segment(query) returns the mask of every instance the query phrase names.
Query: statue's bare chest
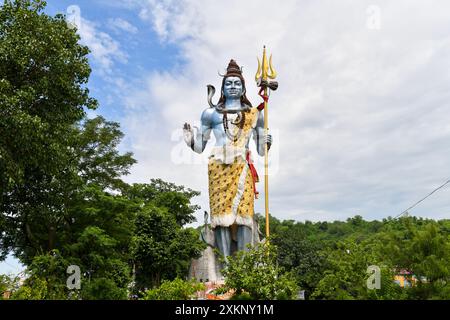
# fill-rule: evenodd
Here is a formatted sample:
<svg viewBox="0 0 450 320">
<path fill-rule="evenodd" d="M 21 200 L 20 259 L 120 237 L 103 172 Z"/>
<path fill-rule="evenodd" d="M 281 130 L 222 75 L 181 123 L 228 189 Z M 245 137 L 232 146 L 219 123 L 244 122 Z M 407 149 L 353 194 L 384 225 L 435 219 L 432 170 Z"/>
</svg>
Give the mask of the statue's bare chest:
<svg viewBox="0 0 450 320">
<path fill-rule="evenodd" d="M 238 113 L 227 113 L 225 117 L 223 113 L 220 113 L 216 111 L 212 114 L 211 124 L 214 129 L 218 129 L 222 128 L 223 131 L 224 126 L 227 125 L 231 127 L 236 123 L 239 118 L 240 117 Z"/>
<path fill-rule="evenodd" d="M 240 127 L 243 127 L 241 122 L 245 121 L 245 111 L 235 112 L 230 112 L 222 113 L 215 110 L 211 115 L 210 121 L 211 126 L 216 137 L 216 145 L 222 145 L 226 143 L 226 141 L 232 140 L 242 134 Z M 248 140 L 246 144 L 248 145 Z M 235 135 L 238 134 L 238 136 Z"/>
</svg>

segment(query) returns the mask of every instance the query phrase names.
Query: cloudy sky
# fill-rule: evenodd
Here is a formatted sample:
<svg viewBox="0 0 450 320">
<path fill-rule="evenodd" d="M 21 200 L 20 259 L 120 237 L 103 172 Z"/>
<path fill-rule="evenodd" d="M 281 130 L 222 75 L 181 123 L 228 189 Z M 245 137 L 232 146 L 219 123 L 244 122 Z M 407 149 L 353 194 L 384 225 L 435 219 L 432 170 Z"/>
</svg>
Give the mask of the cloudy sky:
<svg viewBox="0 0 450 320">
<path fill-rule="evenodd" d="M 272 55 L 280 86 L 270 97 L 269 127 L 274 139 L 270 162 L 270 212 L 280 219 L 311 220 L 342 220 L 358 214 L 369 220 L 395 216 L 449 179 L 450 147 L 450 18 L 450 2 L 425 0 L 369 1 L 302 1 L 284 0 L 278 3 L 264 0 L 237 1 L 179 0 L 175 1 L 131 0 L 48 0 L 47 14 L 64 13 L 78 25 L 82 41 L 91 48 L 90 60 L 93 70 L 89 85 L 92 95 L 100 101 L 100 108 L 89 116 L 100 114 L 111 120 L 120 122 L 126 136 L 121 146 L 122 151 L 132 151 L 138 161 L 126 181 L 131 182 L 147 182 L 151 178 L 159 178 L 201 191 L 195 202 L 203 207 L 197 214 L 200 223 L 203 210 L 208 210 L 207 157 L 214 142 L 213 136 L 203 155 L 196 155 L 186 147 L 181 137 L 181 127 L 185 121 L 198 126 L 201 112 L 207 107 L 206 84 L 220 85 L 219 72 L 223 72 L 232 57 L 243 67 L 249 97 L 255 106 L 260 102 L 254 80 L 258 57 L 264 44 Z M 450 217 L 450 186 L 447 185 L 410 211 L 411 215 L 438 219 Z M 258 188 L 262 196 L 256 202 L 256 211 L 264 213 L 263 178 Z M 263 160 L 254 153 L 259 175 L 263 176 Z"/>
<path fill-rule="evenodd" d="M 77 21 L 82 41 L 90 47 L 93 72 L 90 87 L 101 106 L 95 113 L 120 122 L 126 135 L 121 149 L 133 151 L 138 162 L 126 180 L 130 182 L 144 182 L 157 177 L 201 191 L 202 195 L 194 200 L 204 209 L 208 210 L 206 163 L 214 138 L 202 155 L 193 154 L 181 139 L 181 127 L 185 121 L 197 126 L 201 112 L 207 107 L 206 84 L 221 85 L 218 72 L 223 72 L 232 57 L 243 67 L 250 99 L 256 105 L 260 102 L 254 80 L 258 57 L 264 44 L 272 55 L 281 88 L 270 96 L 269 127 L 274 138 L 270 171 L 270 211 L 279 218 L 301 220 L 340 220 L 358 214 L 368 219 L 380 219 L 398 214 L 450 178 L 450 119 L 448 115 L 450 95 L 450 23 L 447 13 L 450 5 L 445 1 L 286 1 L 274 6 L 273 1 L 105 1 L 56 1 L 47 1 L 50 15 L 61 11 Z M 444 188 L 410 211 L 411 214 L 434 218 L 450 217 L 450 189 Z M 263 158 L 255 159 L 261 176 L 263 172 Z M 257 212 L 264 212 L 262 196 L 256 205 Z M 262 181 L 258 187 L 264 191 Z"/>
</svg>

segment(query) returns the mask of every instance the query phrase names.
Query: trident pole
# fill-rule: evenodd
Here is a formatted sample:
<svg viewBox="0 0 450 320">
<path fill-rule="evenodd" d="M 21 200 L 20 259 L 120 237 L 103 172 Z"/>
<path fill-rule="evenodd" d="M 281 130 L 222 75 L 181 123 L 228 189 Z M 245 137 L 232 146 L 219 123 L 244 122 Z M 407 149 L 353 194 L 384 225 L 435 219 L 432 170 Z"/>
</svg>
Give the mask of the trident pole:
<svg viewBox="0 0 450 320">
<path fill-rule="evenodd" d="M 266 228 L 266 236 L 268 240 L 269 234 L 269 191 L 268 186 L 269 182 L 268 177 L 268 147 L 267 143 L 264 144 L 265 154 L 264 165 L 264 169 L 265 175 L 264 173 L 265 193 L 265 206 Z M 264 131 L 266 137 L 268 134 L 268 101 L 264 101 Z M 267 87 L 265 87 L 264 90 L 264 95 L 267 96 Z"/>
<path fill-rule="evenodd" d="M 266 138 L 268 135 L 268 89 L 276 90 L 278 86 L 278 83 L 274 81 L 269 82 L 269 78 L 274 80 L 277 75 L 273 68 L 272 63 L 272 55 L 271 55 L 268 63 L 266 53 L 266 48 L 264 45 L 263 50 L 262 64 L 258 57 L 258 69 L 255 78 L 258 86 L 261 87 L 260 94 L 263 90 L 264 108 L 264 134 Z M 267 240 L 270 234 L 269 221 L 269 194 L 268 167 L 268 147 L 267 143 L 264 143 L 264 173 L 265 195 L 265 207 L 266 229 L 266 238 Z"/>
</svg>

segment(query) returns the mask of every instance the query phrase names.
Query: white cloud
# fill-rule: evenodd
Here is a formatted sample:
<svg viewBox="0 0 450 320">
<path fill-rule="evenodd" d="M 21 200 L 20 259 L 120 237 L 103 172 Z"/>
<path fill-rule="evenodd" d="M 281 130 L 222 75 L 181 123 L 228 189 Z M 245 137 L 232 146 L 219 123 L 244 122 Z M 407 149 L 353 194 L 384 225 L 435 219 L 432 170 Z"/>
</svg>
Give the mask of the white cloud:
<svg viewBox="0 0 450 320">
<path fill-rule="evenodd" d="M 131 34 L 136 34 L 138 31 L 137 27 L 136 27 L 129 22 L 121 18 L 112 18 L 108 19 L 108 26 L 116 32 L 121 32 L 119 31 L 125 32 Z"/>
<path fill-rule="evenodd" d="M 450 128 L 448 117 L 450 66 L 450 21 L 445 13 L 450 9 L 450 4 L 433 1 L 285 1 L 276 4 L 272 1 L 231 1 L 221 2 L 184 0 L 180 1 L 149 1 L 140 8 L 140 17 L 152 24 L 161 40 L 178 44 L 184 63 L 169 72 L 146 74 L 144 85 L 129 94 L 127 117 L 124 126 L 139 163 L 128 180 L 143 181 L 152 177 L 159 177 L 203 191 L 198 201 L 208 210 L 208 188 L 205 164 L 175 165 L 169 156 L 177 142 L 170 140 L 173 131 L 180 128 L 184 122 L 198 122 L 202 110 L 206 108 L 206 84 L 220 85 L 217 69 L 223 71 L 231 57 L 243 66 L 250 99 L 255 105 L 259 103 L 253 78 L 256 67 L 256 56 L 260 55 L 263 44 L 267 45 L 279 75 L 280 89 L 271 95 L 269 126 L 272 132 L 279 132 L 280 167 L 276 174 L 270 177 L 270 210 L 279 218 L 322 220 L 342 219 L 357 214 L 369 219 L 379 219 L 397 214 L 448 179 Z M 442 218 L 450 216 L 449 188 L 445 188 L 410 212 L 427 217 Z M 377 5 L 380 9 L 380 30 L 367 29 L 368 5 Z M 257 211 L 264 212 L 263 181 L 258 186 L 262 196 L 256 203 Z M 208 148 L 202 156 L 191 154 L 197 161 L 208 154 Z M 259 166 L 258 171 L 262 178 L 263 167 Z"/>
<path fill-rule="evenodd" d="M 81 43 L 87 45 L 91 51 L 91 53 L 94 63 L 99 67 L 98 70 L 104 75 L 111 74 L 115 63 L 126 63 L 128 58 L 127 54 L 122 50 L 118 41 L 113 38 L 107 33 L 98 29 L 98 25 L 97 24 L 81 17 L 78 32 L 81 38 Z"/>
</svg>

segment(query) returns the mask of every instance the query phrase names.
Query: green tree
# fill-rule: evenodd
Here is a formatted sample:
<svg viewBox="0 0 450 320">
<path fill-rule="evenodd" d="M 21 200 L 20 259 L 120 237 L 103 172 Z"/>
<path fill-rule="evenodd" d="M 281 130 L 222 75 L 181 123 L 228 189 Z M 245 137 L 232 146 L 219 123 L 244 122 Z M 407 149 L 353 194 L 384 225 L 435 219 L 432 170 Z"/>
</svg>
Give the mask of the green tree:
<svg viewBox="0 0 450 320">
<path fill-rule="evenodd" d="M 57 284 L 66 279 L 65 268 L 69 263 L 78 265 L 83 273 L 81 297 L 91 299 L 124 298 L 131 282 L 134 259 L 142 283 L 152 283 L 151 279 L 172 279 L 186 272 L 191 258 L 198 256 L 203 246 L 194 230 L 183 226 L 195 220 L 193 213 L 199 207 L 190 204 L 190 199 L 200 193 L 155 178 L 150 184 L 129 186 L 121 180 L 135 161 L 130 153 L 120 154 L 117 148 L 123 136 L 118 123 L 108 121 L 101 117 L 85 119 L 85 108 L 94 109 L 97 105 L 86 86 L 90 72 L 87 56 L 90 49 L 79 44 L 79 37 L 74 29 L 68 28 L 63 15 L 49 16 L 44 13 L 45 0 L 6 0 L 0 10 L 0 133 L 3 138 L 0 145 L 0 260 L 11 252 L 27 266 L 31 277 L 17 297 L 50 299 L 67 295 Z M 142 230 L 150 230 L 157 244 L 163 244 L 172 263 L 147 260 L 154 252 L 146 252 L 145 235 Z M 49 283 L 49 274 L 45 271 L 56 267 L 60 266 L 55 273 L 59 280 Z M 159 219 L 160 225 L 147 224 Z M 47 268 L 36 268 L 46 263 Z"/>
<path fill-rule="evenodd" d="M 67 276 L 66 272 L 67 266 L 71 264 L 63 258 L 58 250 L 53 250 L 50 252 L 35 256 L 27 268 L 27 273 L 28 275 L 22 286 L 11 296 L 11 299 L 24 300 L 42 300 L 46 299 L 57 300 L 63 300 L 69 298 L 69 292 L 66 286 L 66 280 Z"/>
<path fill-rule="evenodd" d="M 151 179 L 150 183 L 146 184 L 142 184 L 136 183 L 132 185 L 125 191 L 125 195 L 142 206 L 151 203 L 159 207 L 165 207 L 168 211 L 175 219 L 176 222 L 180 227 L 195 221 L 194 212 L 201 207 L 197 205 L 192 205 L 190 202 L 193 197 L 201 195 L 199 191 L 195 191 L 189 188 L 185 188 L 184 186 L 179 186 L 173 183 L 163 181 L 162 179 Z"/>
<path fill-rule="evenodd" d="M 194 280 L 187 281 L 177 278 L 172 281 L 163 280 L 160 287 L 148 290 L 144 293 L 143 300 L 187 300 L 195 298 L 196 292 L 200 291 L 205 290 L 205 285 Z"/>
<path fill-rule="evenodd" d="M 200 241 L 198 232 L 192 228 L 183 228 L 177 223 L 176 216 L 172 214 L 166 207 L 159 207 L 150 202 L 137 214 L 135 222 L 135 230 L 131 244 L 131 251 L 134 260 L 136 273 L 136 286 L 137 290 L 159 286 L 162 279 L 172 280 L 178 276 L 182 277 L 186 275 L 188 271 L 189 265 L 192 259 L 199 257 L 205 247 L 204 243 Z"/>
<path fill-rule="evenodd" d="M 300 286 L 306 290 L 306 297 L 312 292 L 315 299 L 448 299 L 450 290 L 448 274 L 450 227 L 449 220 L 436 221 L 412 217 L 398 219 L 388 218 L 381 221 L 366 221 L 360 216 L 349 218 L 345 221 L 323 222 L 295 222 L 291 220 L 282 221 L 270 216 L 270 221 L 272 240 L 278 247 L 278 261 L 280 265 L 296 274 Z M 381 290 L 368 290 L 366 283 L 367 277 L 366 270 L 369 265 L 378 265 L 381 270 Z M 400 273 L 405 274 L 411 284 L 413 288 L 402 288 L 394 282 L 394 277 Z M 265 219 L 260 216 L 260 228 L 264 231 Z"/>
<path fill-rule="evenodd" d="M 19 278 L 16 276 L 10 275 L 0 274 L 0 300 L 2 300 L 7 292 L 12 293 L 14 293 L 18 288 L 18 284 Z"/>
<path fill-rule="evenodd" d="M 327 258 L 327 267 L 315 289 L 311 297 L 312 299 L 341 300 L 368 299 L 399 299 L 403 298 L 401 288 L 394 283 L 394 274 L 393 269 L 390 265 L 386 265 L 377 255 L 377 250 L 376 245 L 369 241 L 368 243 L 357 243 L 353 241 L 347 240 L 345 241 L 340 241 L 333 247 L 327 248 L 325 251 Z M 367 268 L 373 265 L 378 266 L 381 270 L 381 291 L 374 289 L 369 289 L 367 285 L 367 280 L 370 276 L 367 272 Z"/>
<path fill-rule="evenodd" d="M 62 14 L 51 17 L 42 12 L 46 3 L 40 0 L 5 0 L 0 9 L 0 137 L 0 205 L 9 199 L 8 195 L 10 188 L 27 179 L 27 186 L 34 180 L 25 178 L 37 172 L 52 174 L 59 173 L 67 160 L 67 143 L 72 131 L 71 126 L 85 116 L 85 108 L 94 109 L 98 103 L 89 96 L 89 90 L 85 87 L 91 70 L 89 66 L 87 56 L 89 52 L 88 48 L 79 44 L 79 37 L 74 30 L 68 27 Z"/>
<path fill-rule="evenodd" d="M 287 270 L 291 270 L 296 276 L 299 286 L 305 290 L 305 296 L 308 297 L 317 285 L 321 278 L 324 271 L 326 262 L 325 257 L 321 252 L 322 247 L 321 242 L 315 242 L 308 239 L 303 229 L 301 224 L 295 224 L 283 221 L 281 225 L 287 226 L 287 228 L 279 228 L 273 238 L 273 244 L 277 246 L 278 250 L 277 260 L 280 266 Z"/>
<path fill-rule="evenodd" d="M 94 294 L 102 291 L 96 289 L 96 285 L 112 287 L 113 283 L 117 288 L 117 294 L 109 295 L 115 297 L 126 297 L 126 290 L 131 281 L 131 275 L 129 246 L 133 232 L 135 215 L 139 208 L 135 202 L 120 194 L 120 190 L 126 186 L 119 178 L 118 174 L 126 174 L 129 168 L 135 161 L 129 153 L 124 155 L 119 154 L 116 149 L 122 135 L 116 123 L 108 122 L 100 117 L 83 122 L 73 130 L 72 143 L 70 148 L 71 160 L 60 174 L 50 175 L 25 188 L 16 187 L 10 194 L 16 205 L 10 207 L 4 224 L 6 232 L 2 238 L 3 250 L 12 250 L 25 265 L 30 265 L 36 257 L 57 249 L 60 255 L 78 265 L 86 276 L 83 294 L 92 298 Z M 21 199 L 26 199 L 26 205 L 19 204 Z M 98 298 L 107 299 L 103 294 Z M 119 190 L 113 194 L 110 190 Z M 35 278 L 40 276 L 36 271 Z M 50 293 L 44 297 L 52 297 Z M 34 280 L 35 285 L 40 281 Z M 65 279 L 67 275 L 60 275 Z"/>
<path fill-rule="evenodd" d="M 103 300 L 114 299 L 127 299 L 128 287 L 131 283 L 131 269 L 128 260 L 129 256 L 124 253 L 120 248 L 118 239 L 108 235 L 104 230 L 98 227 L 90 226 L 83 231 L 76 243 L 72 245 L 68 254 L 72 257 L 76 259 L 78 265 L 83 273 L 80 298 L 85 299 L 99 299 Z"/>
<path fill-rule="evenodd" d="M 71 140 L 72 144 L 67 146 L 70 151 L 71 159 L 60 173 L 51 175 L 41 173 L 27 177 L 34 179 L 27 185 L 16 185 L 9 193 L 10 205 L 3 208 L 4 218 L 3 222 L 4 232 L 1 244 L 4 252 L 13 250 L 16 256 L 20 258 L 23 263 L 29 264 L 35 255 L 49 252 L 54 249 L 59 249 L 61 253 L 65 255 L 64 246 L 74 242 L 87 226 L 94 225 L 107 230 L 111 236 L 117 237 L 131 236 L 133 211 L 128 207 L 134 204 L 126 198 L 119 195 L 112 195 L 109 190 L 113 190 L 123 186 L 123 182 L 119 184 L 117 175 L 121 173 L 126 174 L 129 168 L 135 161 L 130 154 L 121 155 L 115 150 L 122 134 L 115 123 L 106 122 L 102 117 L 84 121 L 84 122 L 73 130 Z"/>
<path fill-rule="evenodd" d="M 68 27 L 62 15 L 50 16 L 43 13 L 46 2 L 39 0 L 6 0 L 0 8 L 0 137 L 0 204 L 0 250 L 0 258 L 5 256 L 11 250 L 20 246 L 26 251 L 31 247 L 36 248 L 42 240 L 31 228 L 42 223 L 34 212 L 44 212 L 48 215 L 61 211 L 62 192 L 68 197 L 68 182 L 61 185 L 60 181 L 73 176 L 69 168 L 73 153 L 74 127 L 85 115 L 85 109 L 95 109 L 98 103 L 89 96 L 89 91 L 86 87 L 90 72 L 87 56 L 89 52 L 88 48 L 79 44 L 79 37 L 74 30 Z M 47 219 L 43 226 L 48 229 L 46 236 L 50 250 L 54 247 L 54 235 L 58 218 Z M 27 244 L 16 240 L 16 230 L 28 237 Z"/>
<path fill-rule="evenodd" d="M 410 299 L 449 299 L 450 285 L 450 270 L 449 266 L 450 256 L 450 239 L 448 231 L 443 225 L 431 220 L 423 220 L 412 217 L 407 217 L 401 219 L 395 223 L 391 223 L 381 235 L 380 233 L 380 239 L 384 244 L 382 252 L 386 258 L 395 268 L 397 272 L 406 271 L 409 273 L 409 282 L 415 285 L 408 291 Z M 413 275 L 417 280 L 412 279 Z"/>
<path fill-rule="evenodd" d="M 84 184 L 94 184 L 100 186 L 102 190 L 107 190 L 124 191 L 128 186 L 121 178 L 125 175 L 129 174 L 129 168 L 137 162 L 132 157 L 132 152 L 127 152 L 121 155 L 118 150 L 118 146 L 124 136 L 120 129 L 120 125 L 116 122 L 108 121 L 102 116 L 98 116 L 92 119 L 85 119 L 80 126 L 76 128 L 74 148 L 74 153 L 72 159 L 76 160 L 78 174 L 83 180 Z"/>
<path fill-rule="evenodd" d="M 235 257 L 229 257 L 226 262 L 226 266 L 222 272 L 225 278 L 224 290 L 231 290 L 235 293 L 233 297 L 235 299 L 269 300 L 280 299 L 296 299 L 299 289 L 295 277 L 292 273 L 285 272 L 284 269 L 278 266 L 276 261 L 277 257 L 277 248 L 269 243 L 265 243 L 249 249 L 249 251 L 239 251 Z"/>
<path fill-rule="evenodd" d="M 83 287 L 82 294 L 82 298 L 85 300 L 124 300 L 128 298 L 128 293 L 126 288 L 120 288 L 117 284 L 113 279 L 107 278 L 102 277 L 93 279 L 86 283 Z"/>
</svg>

